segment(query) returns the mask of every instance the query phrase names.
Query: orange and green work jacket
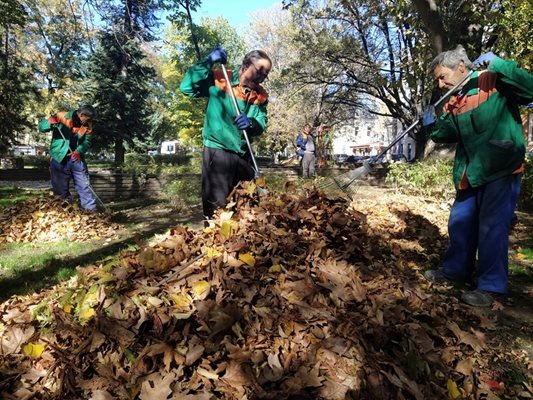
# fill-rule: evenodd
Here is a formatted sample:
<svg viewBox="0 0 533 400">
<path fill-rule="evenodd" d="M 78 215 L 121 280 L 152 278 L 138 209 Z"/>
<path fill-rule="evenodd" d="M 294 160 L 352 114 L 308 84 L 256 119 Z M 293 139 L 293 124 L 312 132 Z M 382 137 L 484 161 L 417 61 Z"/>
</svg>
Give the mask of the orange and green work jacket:
<svg viewBox="0 0 533 400">
<path fill-rule="evenodd" d="M 208 103 L 204 121 L 204 125 L 202 134 L 204 146 L 217 149 L 221 149 L 244 155 L 248 151 L 244 135 L 234 123 L 234 119 L 237 114 L 231 96 L 229 87 L 221 70 L 212 70 L 212 64 L 206 58 L 189 68 L 180 86 L 182 93 L 190 97 L 208 97 Z M 238 74 L 230 70 L 228 76 L 234 91 L 237 103 L 241 113 L 245 113 L 251 120 L 252 124 L 246 131 L 250 139 L 261 134 L 267 126 L 267 113 L 268 93 L 260 86 L 257 92 L 256 90 L 246 92 L 239 82 Z"/>
<path fill-rule="evenodd" d="M 433 141 L 441 143 L 457 143 L 453 173 L 453 181 L 457 189 L 481 186 L 505 176 L 520 172 L 525 156 L 525 141 L 523 136 L 519 105 L 525 105 L 533 100 L 533 75 L 519 68 L 515 62 L 496 58 L 490 63 L 487 71 L 474 73 L 464 87 L 445 104 L 443 113 L 438 120 L 431 135 Z"/>
<path fill-rule="evenodd" d="M 59 112 L 41 121 L 38 128 L 40 132 L 47 132 L 52 131 L 52 137 L 50 147 L 50 154 L 57 162 L 61 162 L 67 154 L 77 150 L 82 157 L 90 149 L 92 138 L 92 125 L 89 121 L 83 126 L 74 110 L 69 112 Z"/>
</svg>

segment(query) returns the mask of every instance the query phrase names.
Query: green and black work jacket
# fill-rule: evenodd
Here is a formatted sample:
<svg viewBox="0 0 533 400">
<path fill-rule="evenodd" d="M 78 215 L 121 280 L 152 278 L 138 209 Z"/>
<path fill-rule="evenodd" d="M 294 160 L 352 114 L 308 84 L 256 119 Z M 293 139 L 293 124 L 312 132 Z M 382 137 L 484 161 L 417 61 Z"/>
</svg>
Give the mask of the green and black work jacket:
<svg viewBox="0 0 533 400">
<path fill-rule="evenodd" d="M 484 185 L 502 177 L 520 172 L 525 156 L 525 144 L 519 107 L 533 101 L 533 76 L 517 66 L 516 62 L 495 58 L 490 64 L 487 71 L 475 72 L 463 88 L 448 101 L 430 136 L 433 141 L 441 143 L 457 143 L 453 173 L 453 180 L 457 190 Z"/>
<path fill-rule="evenodd" d="M 243 134 L 234 123 L 234 119 L 237 114 L 231 98 L 230 89 L 224 77 L 222 70 L 212 70 L 212 65 L 206 58 L 189 68 L 179 89 L 186 95 L 192 97 L 208 97 L 208 102 L 202 135 L 204 147 L 227 150 L 242 155 L 248 152 L 247 145 Z M 261 135 L 267 124 L 267 113 L 268 93 L 260 86 L 258 90 L 246 91 L 239 83 L 238 73 L 228 70 L 228 76 L 234 91 L 237 103 L 241 113 L 245 113 L 251 120 L 252 124 L 250 128 L 246 130 L 251 140 L 255 136 Z"/>
<path fill-rule="evenodd" d="M 52 137 L 50 147 L 50 156 L 58 162 L 60 162 L 72 151 L 78 151 L 82 157 L 90 149 L 92 140 L 92 125 L 90 121 L 82 125 L 74 110 L 69 112 L 59 112 L 41 121 L 38 128 L 40 132 L 52 132 Z"/>
</svg>

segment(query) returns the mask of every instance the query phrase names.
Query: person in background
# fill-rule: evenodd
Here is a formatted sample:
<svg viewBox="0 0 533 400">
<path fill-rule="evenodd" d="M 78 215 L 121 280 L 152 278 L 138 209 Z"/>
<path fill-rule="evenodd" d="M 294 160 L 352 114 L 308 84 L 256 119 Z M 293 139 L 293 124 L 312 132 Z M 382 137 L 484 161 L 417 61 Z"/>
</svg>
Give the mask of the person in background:
<svg viewBox="0 0 533 400">
<path fill-rule="evenodd" d="M 525 144 L 519 110 L 519 105 L 525 105 L 533 99 L 533 76 L 518 67 L 517 62 L 501 59 L 491 52 L 481 56 L 472 63 L 461 45 L 455 49 L 439 54 L 430 65 L 430 69 L 440 89 L 446 92 L 477 67 L 486 66 L 486 70 L 473 73 L 456 91 L 444 106 L 442 115 L 437 119 L 431 110 L 424 112 L 421 123 L 429 129 L 431 139 L 438 143 L 457 143 L 453 173 L 453 180 L 457 191 L 448 222 L 449 242 L 440 270 L 427 270 L 424 275 L 430 281 L 441 282 L 448 280 L 467 282 L 473 277 L 477 257 L 477 286 L 475 290 L 463 292 L 461 299 L 469 305 L 484 307 L 490 306 L 495 298 L 504 297 L 508 290 L 508 243 L 511 221 L 518 197 L 525 153 Z"/>
<path fill-rule="evenodd" d="M 67 112 L 62 111 L 52 115 L 48 118 L 41 120 L 38 128 L 40 132 L 53 132 L 50 147 L 50 169 L 52 189 L 54 194 L 69 201 L 73 200 L 69 188 L 71 178 L 74 183 L 74 187 L 79 197 L 82 208 L 89 211 L 97 211 L 96 202 L 90 185 L 88 168 L 84 156 L 91 146 L 92 138 L 92 121 L 95 116 L 95 109 L 90 105 L 84 105 L 76 110 Z"/>
<path fill-rule="evenodd" d="M 314 176 L 316 159 L 316 147 L 314 134 L 313 129 L 313 125 L 309 122 L 305 127 L 303 132 L 299 134 L 297 138 L 296 143 L 299 153 L 302 157 L 301 163 L 302 169 L 302 176 L 305 178 L 311 178 Z"/>
<path fill-rule="evenodd" d="M 245 55 L 241 65 L 237 70 L 227 70 L 230 82 L 226 82 L 222 70 L 212 68 L 215 63 L 226 64 L 227 54 L 223 48 L 216 48 L 206 57 L 188 69 L 180 86 L 182 93 L 190 97 L 207 97 L 208 101 L 202 134 L 203 142 L 202 177 L 202 199 L 204 216 L 208 219 L 212 218 L 215 210 L 226 206 L 228 196 L 239 181 L 253 180 L 255 175 L 251 162 L 250 154 L 242 130 L 246 130 L 250 140 L 262 134 L 267 124 L 267 115 L 268 93 L 261 85 L 267 78 L 272 66 L 269 56 L 263 50 L 254 50 Z M 230 92 L 232 86 L 240 112 L 237 116 Z"/>
</svg>

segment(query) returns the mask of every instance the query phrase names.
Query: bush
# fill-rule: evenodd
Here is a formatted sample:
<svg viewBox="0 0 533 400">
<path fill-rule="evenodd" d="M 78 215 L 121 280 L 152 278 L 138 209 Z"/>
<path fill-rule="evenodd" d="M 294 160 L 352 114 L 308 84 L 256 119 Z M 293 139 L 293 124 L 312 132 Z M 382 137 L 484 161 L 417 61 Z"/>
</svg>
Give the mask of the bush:
<svg viewBox="0 0 533 400">
<path fill-rule="evenodd" d="M 28 155 L 24 155 L 20 157 L 22 157 L 24 164 L 25 168 L 26 167 L 41 169 L 46 169 L 49 167 L 50 161 L 50 156 L 42 156 Z"/>
<path fill-rule="evenodd" d="M 201 204 L 201 181 L 196 178 L 183 178 L 168 182 L 164 187 L 163 191 L 166 197 L 174 208 L 179 210 L 184 209 L 189 209 L 193 206 Z"/>
<path fill-rule="evenodd" d="M 194 156 L 182 154 L 163 154 L 155 155 L 131 153 L 127 153 L 122 168 L 123 171 L 143 176 L 149 175 L 170 174 L 195 173 L 199 170 Z"/>
<path fill-rule="evenodd" d="M 455 193 L 455 189 L 452 180 L 453 161 L 441 159 L 435 160 L 427 160 L 411 164 L 409 163 L 395 163 L 391 164 L 385 180 L 387 184 L 391 185 L 401 192 L 426 196 L 436 196 L 444 198 L 452 198 Z"/>
</svg>

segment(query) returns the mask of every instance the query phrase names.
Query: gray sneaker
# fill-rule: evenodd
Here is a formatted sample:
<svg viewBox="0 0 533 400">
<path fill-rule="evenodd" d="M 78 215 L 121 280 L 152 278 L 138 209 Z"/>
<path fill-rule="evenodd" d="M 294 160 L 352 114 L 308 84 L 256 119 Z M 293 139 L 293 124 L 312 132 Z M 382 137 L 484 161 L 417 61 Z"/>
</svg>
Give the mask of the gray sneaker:
<svg viewBox="0 0 533 400">
<path fill-rule="evenodd" d="M 428 270 L 424 272 L 424 277 L 429 281 L 434 283 L 438 283 L 440 284 L 445 283 L 449 281 L 449 279 L 443 274 L 442 269 L 438 269 L 436 270 Z"/>
<path fill-rule="evenodd" d="M 503 301 L 505 297 L 503 294 L 493 293 L 485 291 L 479 289 L 475 289 L 477 290 L 463 292 L 461 299 L 466 304 L 476 307 L 490 307 L 495 300 Z"/>
</svg>

